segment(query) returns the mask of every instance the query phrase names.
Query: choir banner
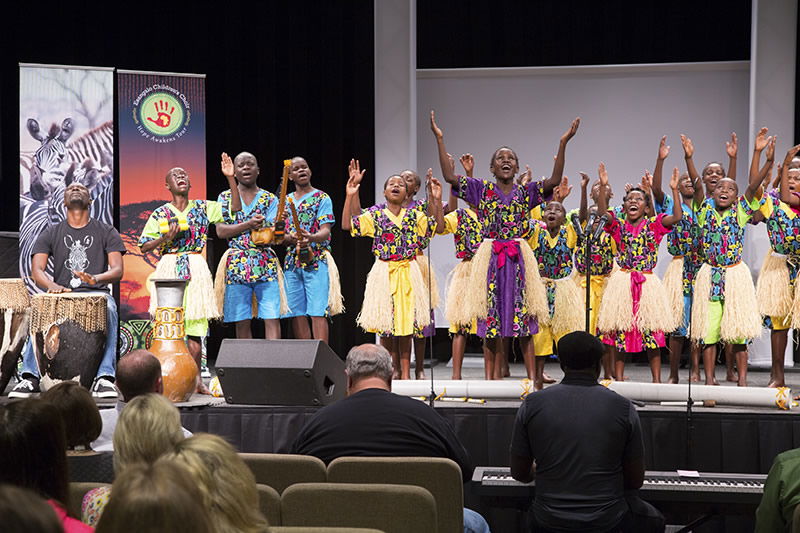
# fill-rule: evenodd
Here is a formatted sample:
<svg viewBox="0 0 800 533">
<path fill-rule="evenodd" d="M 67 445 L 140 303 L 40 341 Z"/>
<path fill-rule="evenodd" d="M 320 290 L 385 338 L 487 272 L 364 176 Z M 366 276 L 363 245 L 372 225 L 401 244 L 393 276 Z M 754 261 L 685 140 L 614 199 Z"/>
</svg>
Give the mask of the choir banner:
<svg viewBox="0 0 800 533">
<path fill-rule="evenodd" d="M 65 220 L 64 190 L 71 182 L 83 183 L 90 190 L 92 201 L 90 208 L 91 217 L 113 225 L 114 182 L 113 177 L 114 145 L 113 140 L 113 70 L 109 68 L 20 64 L 20 119 L 19 123 L 20 177 L 19 272 L 30 292 L 41 292 L 31 278 L 31 252 L 37 238 L 47 227 Z M 74 243 L 75 257 L 81 257 L 83 243 Z M 47 267 L 48 273 L 52 274 L 52 258 Z M 86 266 L 75 265 L 74 270 L 82 270 Z"/>
<path fill-rule="evenodd" d="M 188 172 L 191 184 L 190 198 L 205 198 L 206 184 L 205 145 L 205 79 L 204 75 L 139 72 L 118 70 L 117 75 L 120 195 L 120 232 L 127 251 L 124 257 L 125 272 L 120 288 L 120 353 L 124 354 L 133 349 L 149 347 L 152 337 L 149 312 L 149 294 L 146 281 L 158 262 L 156 254 L 141 254 L 138 245 L 138 239 L 149 216 L 154 209 L 171 200 L 171 196 L 165 186 L 165 177 L 170 168 L 181 167 Z"/>
</svg>

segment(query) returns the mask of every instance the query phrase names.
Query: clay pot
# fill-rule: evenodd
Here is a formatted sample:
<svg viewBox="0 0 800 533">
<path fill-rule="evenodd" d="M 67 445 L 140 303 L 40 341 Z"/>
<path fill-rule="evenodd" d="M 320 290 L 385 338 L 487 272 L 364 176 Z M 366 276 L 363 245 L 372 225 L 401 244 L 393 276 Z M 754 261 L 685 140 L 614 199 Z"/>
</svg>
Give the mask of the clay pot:
<svg viewBox="0 0 800 533">
<path fill-rule="evenodd" d="M 188 349 L 185 340 L 183 296 L 187 281 L 176 279 L 152 279 L 155 285 L 158 305 L 156 309 L 153 329 L 155 337 L 149 350 L 161 361 L 163 389 L 163 395 L 174 402 L 188 401 L 197 386 L 198 368 Z"/>
</svg>

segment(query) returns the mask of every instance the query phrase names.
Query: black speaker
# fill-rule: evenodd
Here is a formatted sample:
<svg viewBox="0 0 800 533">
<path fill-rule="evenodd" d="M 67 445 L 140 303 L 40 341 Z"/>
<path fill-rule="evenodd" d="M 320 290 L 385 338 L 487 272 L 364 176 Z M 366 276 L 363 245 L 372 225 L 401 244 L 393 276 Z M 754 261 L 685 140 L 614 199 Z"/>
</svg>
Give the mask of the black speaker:
<svg viewBox="0 0 800 533">
<path fill-rule="evenodd" d="M 317 406 L 330 404 L 344 397 L 346 385 L 344 363 L 325 342 L 315 340 L 224 339 L 220 347 L 216 363 L 216 370 L 227 404 L 283 405 Z"/>
</svg>

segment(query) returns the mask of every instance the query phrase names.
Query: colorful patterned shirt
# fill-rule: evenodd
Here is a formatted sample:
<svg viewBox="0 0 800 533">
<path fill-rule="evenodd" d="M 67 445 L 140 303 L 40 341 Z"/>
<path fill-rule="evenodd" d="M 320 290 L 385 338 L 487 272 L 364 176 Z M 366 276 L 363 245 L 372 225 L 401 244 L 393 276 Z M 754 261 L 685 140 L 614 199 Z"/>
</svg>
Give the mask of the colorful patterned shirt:
<svg viewBox="0 0 800 533">
<path fill-rule="evenodd" d="M 742 258 L 744 235 L 746 225 L 763 200 L 754 198 L 750 204 L 742 194 L 732 206 L 721 212 L 715 208 L 713 199 L 706 198 L 696 211 L 697 215 L 697 222 L 701 231 L 701 249 L 703 260 L 711 266 L 711 288 L 709 296 L 710 301 L 724 301 L 725 287 L 725 267 L 733 266 L 741 262 Z"/>
<path fill-rule="evenodd" d="M 565 278 L 571 274 L 573 266 L 572 255 L 577 243 L 577 236 L 573 225 L 568 222 L 561 226 L 556 236 L 552 237 L 543 222 L 533 221 L 533 234 L 529 237 L 528 242 L 536 257 L 538 263 L 540 275 L 545 278 L 556 279 Z"/>
<path fill-rule="evenodd" d="M 771 246 L 776 253 L 784 255 L 800 255 L 800 216 L 787 204 L 783 202 L 774 194 L 769 192 L 759 210 L 764 215 Z"/>
<path fill-rule="evenodd" d="M 605 227 L 605 231 L 609 233 L 616 244 L 619 251 L 617 261 L 622 269 L 644 272 L 652 272 L 656 264 L 659 244 L 665 235 L 669 232 L 669 228 L 665 227 L 662 222 L 664 215 L 660 214 L 654 217 L 642 217 L 635 225 L 618 217 L 613 218 Z"/>
<path fill-rule="evenodd" d="M 614 261 L 617 251 L 616 244 L 606 232 L 601 232 L 597 240 L 592 241 L 590 252 L 590 276 L 606 276 L 610 274 L 614 267 Z M 578 238 L 574 251 L 574 262 L 575 268 L 579 274 L 585 276 L 586 272 L 586 238 Z M 574 209 L 567 213 L 567 221 L 571 221 L 573 213 L 578 215 L 579 209 Z M 588 220 L 584 221 L 581 227 L 585 233 Z"/>
<path fill-rule="evenodd" d="M 530 211 L 544 201 L 543 181 L 533 181 L 524 186 L 514 185 L 508 194 L 503 193 L 495 182 L 461 176 L 457 176 L 458 184 L 453 193 L 475 207 L 475 211 L 482 228 L 484 238 L 503 240 L 509 240 L 517 238 L 527 238 L 530 230 Z"/>
<path fill-rule="evenodd" d="M 278 262 L 277 256 L 269 245 L 257 245 L 251 241 L 251 231 L 246 231 L 241 234 L 228 240 L 230 251 L 227 261 L 226 284 L 238 284 L 277 280 Z M 242 202 L 242 210 L 235 213 L 230 213 L 230 189 L 221 193 L 218 200 L 222 206 L 222 214 L 226 224 L 238 224 L 246 222 L 256 214 L 263 215 L 265 227 L 274 226 L 277 210 L 278 198 L 273 194 L 260 188 L 253 200 L 249 205 Z"/>
<path fill-rule="evenodd" d="M 673 227 L 667 237 L 667 250 L 673 256 L 680 256 L 684 257 L 683 268 L 683 295 L 691 295 L 693 291 L 694 280 L 702 264 L 701 251 L 701 232 L 694 209 L 689 205 L 682 203 L 682 218 Z M 665 194 L 662 203 L 656 205 L 656 213 L 672 214 L 674 202 L 671 196 Z"/>
<path fill-rule="evenodd" d="M 315 189 L 296 200 L 292 195 L 301 228 L 311 234 L 318 232 L 323 224 L 335 224 L 335 218 L 330 197 L 322 191 Z M 330 250 L 330 236 L 322 243 L 313 242 L 309 243 L 310 261 L 306 264 L 302 263 L 295 246 L 288 246 L 285 260 L 285 269 L 290 270 L 297 268 L 303 268 L 307 270 L 317 270 L 319 261 L 324 261 L 323 253 Z M 287 224 L 286 232 L 295 232 L 293 218 L 290 218 Z"/>
<path fill-rule="evenodd" d="M 435 227 L 434 221 L 418 209 L 404 209 L 395 217 L 388 209 L 374 210 L 367 210 L 358 216 L 352 218 L 351 236 L 373 237 L 372 253 L 379 259 L 383 261 L 399 261 L 415 259 L 422 239 L 430 239 Z"/>
<path fill-rule="evenodd" d="M 472 258 L 482 242 L 482 234 L 480 225 L 478 221 L 476 213 L 471 209 L 467 208 L 459 208 L 444 217 L 445 224 L 443 234 L 453 234 L 456 257 L 463 260 Z"/>
<path fill-rule="evenodd" d="M 158 249 L 159 255 L 176 254 L 176 278 L 187 280 L 191 279 L 191 273 L 189 265 L 189 254 L 201 253 L 206 245 L 209 224 L 214 224 L 224 221 L 220 203 L 212 201 L 200 200 L 190 200 L 184 210 L 180 211 L 170 203 L 165 204 L 155 209 L 148 219 L 138 242 L 139 246 L 162 237 L 159 228 L 162 222 L 175 217 L 180 222 L 185 221 L 188 225 L 188 229 L 178 232 L 176 236 L 172 241 L 163 243 Z"/>
</svg>

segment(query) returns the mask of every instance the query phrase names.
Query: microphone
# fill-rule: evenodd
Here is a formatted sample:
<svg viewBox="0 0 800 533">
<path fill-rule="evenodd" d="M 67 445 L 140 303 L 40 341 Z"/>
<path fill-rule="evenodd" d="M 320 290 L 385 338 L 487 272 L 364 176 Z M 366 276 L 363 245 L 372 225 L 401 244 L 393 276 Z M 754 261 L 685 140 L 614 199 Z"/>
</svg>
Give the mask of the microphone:
<svg viewBox="0 0 800 533">
<path fill-rule="evenodd" d="M 604 213 L 599 220 L 598 226 L 592 235 L 592 240 L 597 240 L 604 229 L 604 226 L 608 223 L 609 219 L 608 213 Z"/>
<path fill-rule="evenodd" d="M 580 224 L 579 215 L 578 213 L 572 213 L 570 220 L 572 224 L 577 235 L 578 239 L 582 239 L 584 237 L 584 233 L 583 229 Z"/>
</svg>

